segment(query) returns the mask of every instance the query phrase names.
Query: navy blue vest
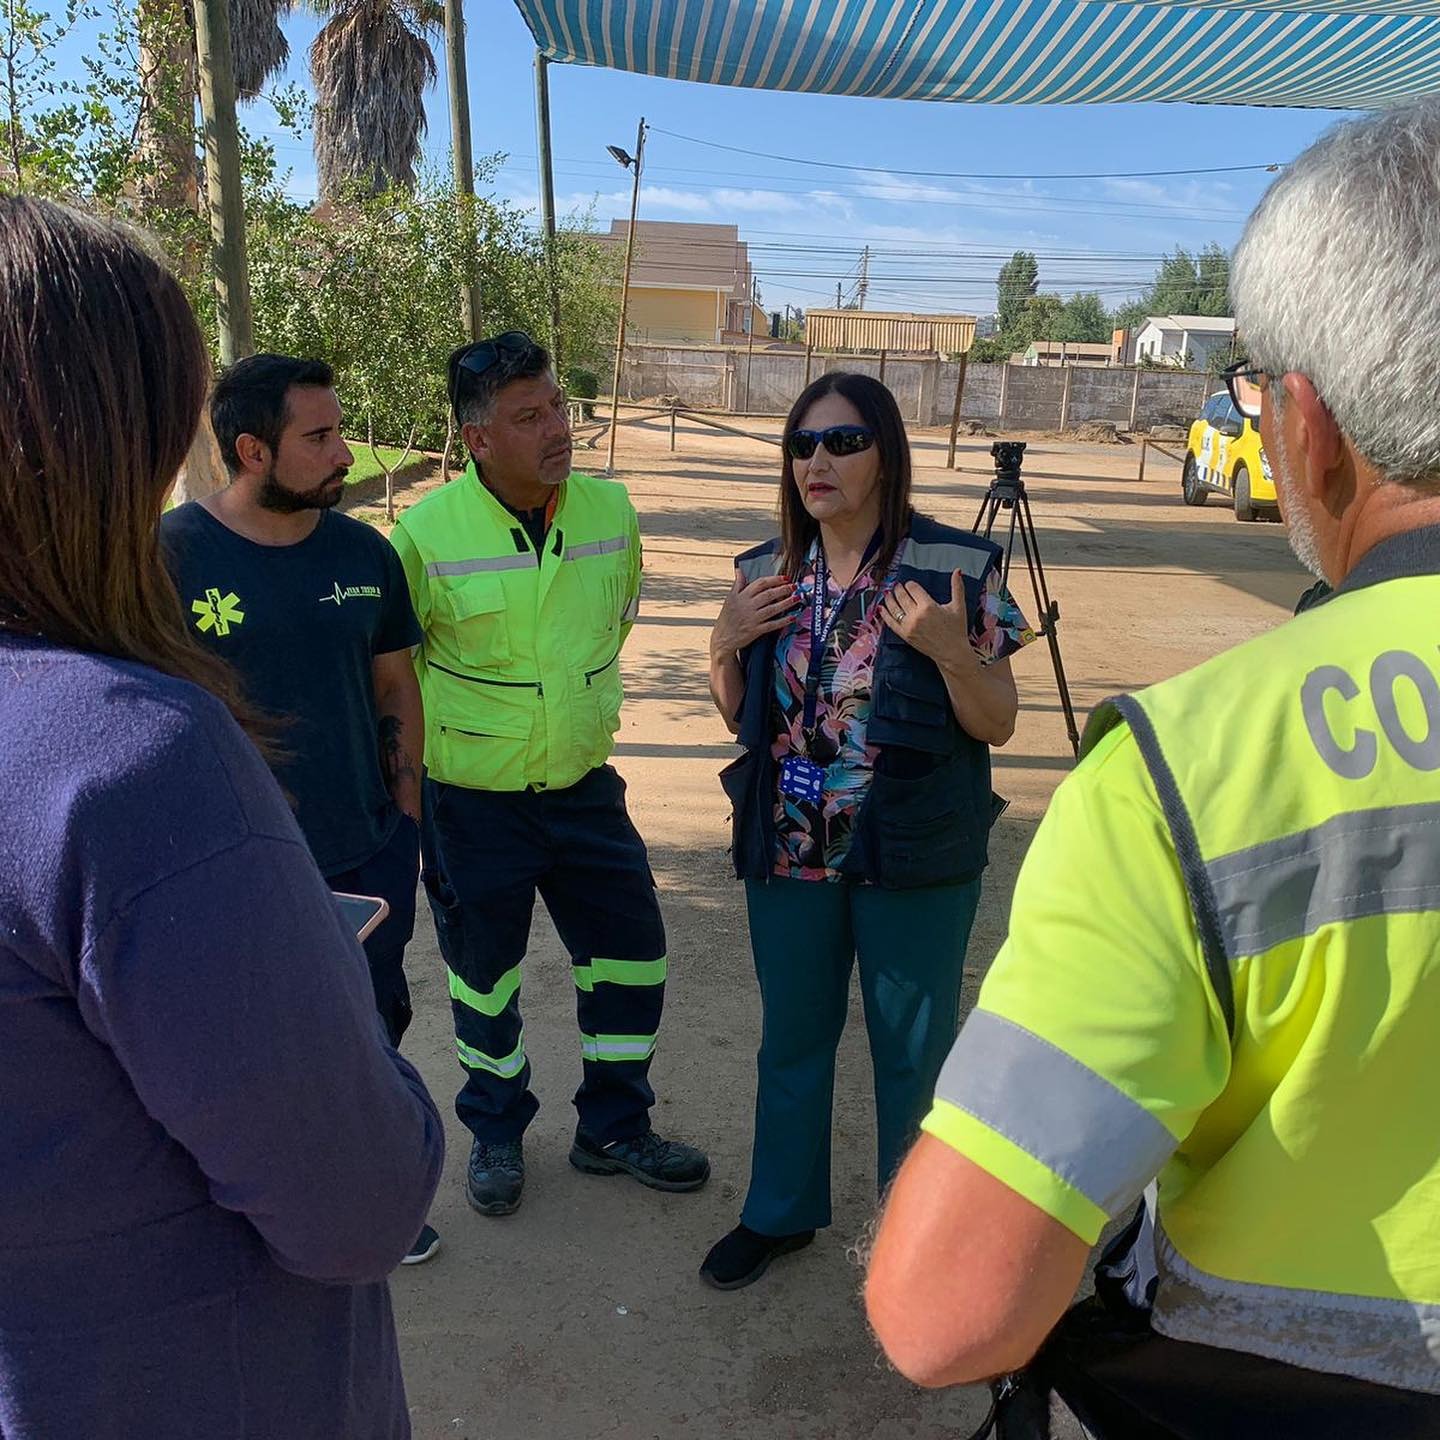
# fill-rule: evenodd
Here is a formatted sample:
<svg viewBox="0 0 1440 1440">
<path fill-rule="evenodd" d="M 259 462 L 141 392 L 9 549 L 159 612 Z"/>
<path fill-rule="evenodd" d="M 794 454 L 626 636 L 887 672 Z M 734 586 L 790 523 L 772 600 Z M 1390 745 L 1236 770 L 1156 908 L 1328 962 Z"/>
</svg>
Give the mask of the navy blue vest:
<svg viewBox="0 0 1440 1440">
<path fill-rule="evenodd" d="M 969 881 L 987 866 L 992 804 L 989 746 L 970 736 L 955 719 L 943 678 L 936 664 L 886 628 L 877 655 L 867 740 L 880 750 L 870 790 L 856 818 L 853 843 L 841 871 L 846 877 L 899 889 Z M 771 755 L 776 636 L 770 634 L 740 653 L 746 681 L 739 717 L 739 740 L 746 752 L 721 773 L 721 782 L 733 806 L 732 858 L 739 878 L 769 879 L 774 861 L 775 767 Z M 897 553 L 899 581 L 916 581 L 939 603 L 949 602 L 953 571 L 963 572 L 967 613 L 976 612 L 986 580 L 1002 553 L 999 547 L 972 533 L 916 515 Z M 746 583 L 780 571 L 779 538 L 743 553 L 735 563 Z"/>
</svg>

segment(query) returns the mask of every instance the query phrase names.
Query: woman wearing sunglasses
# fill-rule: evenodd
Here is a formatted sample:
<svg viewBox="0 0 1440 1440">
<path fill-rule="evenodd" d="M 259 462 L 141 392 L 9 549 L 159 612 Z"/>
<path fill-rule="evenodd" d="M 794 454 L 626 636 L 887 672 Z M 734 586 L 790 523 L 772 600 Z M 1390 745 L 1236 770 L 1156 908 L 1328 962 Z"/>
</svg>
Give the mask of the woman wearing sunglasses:
<svg viewBox="0 0 1440 1440">
<path fill-rule="evenodd" d="M 751 1180 L 740 1224 L 710 1249 L 701 1276 L 719 1289 L 735 1289 L 757 1280 L 774 1257 L 806 1246 L 830 1219 L 830 1143 L 835 1055 L 846 1018 L 850 972 L 857 958 L 877 1096 L 878 1182 L 883 1191 L 916 1133 L 957 1028 L 963 958 L 979 898 L 992 814 L 989 745 L 1006 743 L 1013 731 L 1018 701 L 1007 657 L 1033 636 L 1001 582 L 998 546 L 914 513 L 910 504 L 911 458 L 900 410 L 888 388 L 866 376 L 832 372 L 806 388 L 785 422 L 778 537 L 738 557 L 736 580 L 711 633 L 711 696 L 746 751 L 721 777 L 734 808 L 733 862 L 746 887 L 749 929 L 764 1011 Z"/>
</svg>

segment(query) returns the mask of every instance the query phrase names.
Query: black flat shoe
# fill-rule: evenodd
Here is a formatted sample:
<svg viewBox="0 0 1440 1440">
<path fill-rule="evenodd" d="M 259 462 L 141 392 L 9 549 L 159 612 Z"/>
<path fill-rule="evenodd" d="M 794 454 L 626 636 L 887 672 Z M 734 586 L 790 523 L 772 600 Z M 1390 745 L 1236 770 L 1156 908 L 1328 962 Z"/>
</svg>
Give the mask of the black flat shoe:
<svg viewBox="0 0 1440 1440">
<path fill-rule="evenodd" d="M 731 1231 L 713 1246 L 700 1267 L 700 1277 L 714 1288 L 727 1291 L 742 1288 L 759 1279 L 775 1258 L 804 1248 L 813 1242 L 815 1234 L 813 1229 L 786 1236 L 769 1236 L 758 1233 L 741 1224 Z"/>
</svg>

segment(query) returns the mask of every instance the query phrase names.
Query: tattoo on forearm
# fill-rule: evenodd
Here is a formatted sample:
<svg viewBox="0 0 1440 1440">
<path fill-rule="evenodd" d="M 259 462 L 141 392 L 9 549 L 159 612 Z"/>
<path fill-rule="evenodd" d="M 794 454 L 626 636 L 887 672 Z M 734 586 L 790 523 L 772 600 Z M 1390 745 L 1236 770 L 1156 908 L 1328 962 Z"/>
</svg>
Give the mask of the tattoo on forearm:
<svg viewBox="0 0 1440 1440">
<path fill-rule="evenodd" d="M 382 715 L 379 721 L 379 745 L 382 774 L 388 789 L 393 790 L 403 781 L 415 781 L 417 774 L 414 762 L 403 744 L 404 722 L 396 715 Z"/>
</svg>

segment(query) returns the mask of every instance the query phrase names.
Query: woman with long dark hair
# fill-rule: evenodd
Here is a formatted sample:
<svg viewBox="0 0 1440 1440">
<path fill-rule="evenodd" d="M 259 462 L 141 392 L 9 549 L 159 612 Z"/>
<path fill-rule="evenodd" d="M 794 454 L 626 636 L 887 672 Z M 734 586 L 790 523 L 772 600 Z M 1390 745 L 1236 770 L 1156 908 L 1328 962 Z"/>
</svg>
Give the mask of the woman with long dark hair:
<svg viewBox="0 0 1440 1440">
<path fill-rule="evenodd" d="M 711 1248 L 700 1273 L 719 1289 L 739 1288 L 757 1279 L 775 1256 L 806 1246 L 830 1219 L 830 1143 L 835 1055 L 846 1017 L 850 972 L 857 958 L 875 1081 L 880 1187 L 891 1179 L 930 1101 L 938 1070 L 956 1034 L 962 967 L 978 900 L 992 813 L 989 750 L 1013 732 L 1018 700 L 1007 656 L 1033 637 L 1000 580 L 998 546 L 919 515 L 911 507 L 911 460 L 902 418 L 891 391 L 863 374 L 830 373 L 802 392 L 785 423 L 778 538 L 744 553 L 711 637 L 711 696 L 746 753 L 721 777 L 734 807 L 733 863 L 745 883 L 751 941 L 764 1011 L 751 1180 L 740 1224 Z"/>
<path fill-rule="evenodd" d="M 261 755 L 240 728 L 251 721 L 229 671 L 191 639 L 155 533 L 164 501 L 195 433 L 208 375 L 203 339 L 178 284 L 133 235 L 48 202 L 0 196 L 0 795 L 0 1229 L 0 1435 L 117 1440 L 304 1436 L 308 1440 L 403 1440 L 410 1432 L 385 1275 L 405 1254 L 424 1220 L 444 1156 L 440 1120 L 416 1072 L 382 1043 L 365 964 Z M 246 597 L 214 593 L 230 624 L 243 624 Z"/>
</svg>

